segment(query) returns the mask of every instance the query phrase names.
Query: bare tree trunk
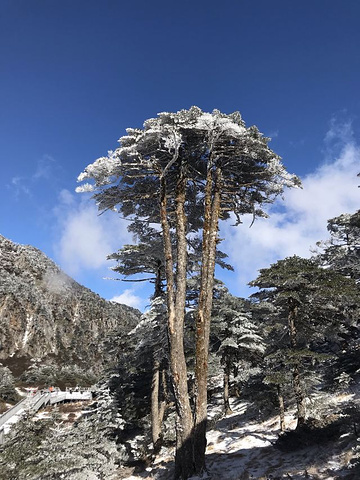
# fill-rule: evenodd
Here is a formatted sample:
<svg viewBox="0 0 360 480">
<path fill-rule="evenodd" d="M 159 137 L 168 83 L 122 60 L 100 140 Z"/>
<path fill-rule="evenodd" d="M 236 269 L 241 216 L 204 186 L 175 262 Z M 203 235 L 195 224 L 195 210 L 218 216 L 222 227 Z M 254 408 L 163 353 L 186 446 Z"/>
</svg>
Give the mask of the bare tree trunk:
<svg viewBox="0 0 360 480">
<path fill-rule="evenodd" d="M 293 387 L 295 395 L 297 406 L 297 412 L 298 418 L 297 427 L 298 427 L 304 424 L 306 419 L 306 411 L 305 396 L 301 384 L 299 369 L 298 365 L 295 365 L 293 372 Z"/>
<path fill-rule="evenodd" d="M 221 170 L 211 165 L 208 169 L 205 196 L 201 281 L 198 309 L 196 317 L 196 358 L 195 375 L 196 395 L 194 420 L 191 411 L 187 383 L 187 369 L 183 344 L 183 332 L 185 312 L 187 261 L 186 222 L 185 208 L 186 176 L 183 169 L 179 175 L 176 188 L 176 237 L 177 243 L 176 275 L 174 279 L 170 229 L 167 214 L 166 178 L 161 175 L 161 219 L 163 234 L 167 288 L 168 322 L 168 329 L 170 353 L 170 367 L 177 414 L 176 432 L 175 479 L 185 480 L 195 474 L 201 474 L 205 469 L 206 432 L 207 418 L 207 395 L 208 353 L 216 252 L 216 247 L 218 239 L 218 222 L 220 211 Z"/>
<path fill-rule="evenodd" d="M 297 337 L 296 322 L 297 318 L 298 310 L 297 304 L 296 304 L 294 299 L 290 298 L 289 298 L 288 302 L 289 306 L 288 320 L 288 324 L 290 340 L 290 345 L 293 349 L 297 348 Z"/>
<path fill-rule="evenodd" d="M 277 393 L 279 405 L 279 412 L 280 424 L 280 428 L 281 432 L 285 431 L 285 415 L 284 400 L 281 387 L 280 385 L 277 385 Z"/>
<path fill-rule="evenodd" d="M 161 383 L 160 378 L 160 361 L 154 357 L 153 368 L 152 388 L 151 393 L 151 416 L 152 434 L 152 438 L 154 449 L 154 454 L 158 453 L 161 447 L 162 435 L 162 424 L 165 412 L 168 404 L 165 391 L 163 400 L 160 400 L 160 387 Z M 165 387 L 163 383 L 163 389 L 165 390 Z"/>
<path fill-rule="evenodd" d="M 218 222 L 220 210 L 220 193 L 221 173 L 218 167 L 214 172 L 210 166 L 207 175 L 207 180 L 205 192 L 205 202 L 202 253 L 201 283 L 200 288 L 198 309 L 196 317 L 196 363 L 195 370 L 196 392 L 195 417 L 194 430 L 194 453 L 195 469 L 197 474 L 202 473 L 205 469 L 206 432 L 207 422 L 207 388 L 208 366 L 208 354 L 210 327 L 210 321 L 212 305 L 216 250 L 218 229 Z"/>
<path fill-rule="evenodd" d="M 234 394 L 236 398 L 240 398 L 241 394 L 240 389 L 238 384 L 237 382 L 234 386 Z M 233 375 L 235 379 L 238 375 L 239 369 L 239 367 L 235 364 L 233 368 Z"/>
<path fill-rule="evenodd" d="M 185 195 L 185 178 L 182 174 L 178 179 L 176 195 L 176 219 L 177 253 L 176 282 L 173 270 L 174 266 L 171 241 L 170 230 L 167 214 L 166 182 L 164 177 L 161 178 L 161 203 L 160 208 L 165 258 L 166 263 L 165 267 L 167 287 L 168 329 L 171 377 L 177 414 L 176 431 L 175 479 L 186 479 L 193 475 L 194 471 L 192 438 L 193 420 L 188 393 L 187 380 L 187 370 L 183 342 L 184 317 L 185 313 L 187 252 L 186 235 L 186 219 L 184 211 Z"/>
<path fill-rule="evenodd" d="M 229 414 L 233 413 L 230 406 L 229 397 L 229 389 L 230 369 L 230 365 L 228 359 L 225 360 L 224 373 L 224 378 L 223 376 L 224 386 L 223 396 L 224 404 L 224 409 L 225 415 L 229 415 Z"/>
<path fill-rule="evenodd" d="M 297 407 L 297 415 L 298 417 L 297 428 L 305 423 L 306 416 L 306 412 L 305 395 L 301 383 L 301 379 L 299 367 L 299 363 L 297 360 L 294 365 L 292 374 L 293 376 L 293 388 L 295 396 Z M 291 348 L 296 349 L 297 347 L 297 337 L 296 322 L 298 311 L 297 305 L 294 300 L 290 298 L 289 301 L 289 309 L 288 322 L 290 338 L 290 344 Z"/>
<path fill-rule="evenodd" d="M 160 377 L 160 363 L 158 359 L 154 359 L 153 364 L 153 375 L 152 379 L 151 400 L 151 416 L 152 434 L 152 438 L 154 450 L 157 450 L 160 441 L 161 431 L 161 424 L 159 416 L 159 399 Z"/>
</svg>

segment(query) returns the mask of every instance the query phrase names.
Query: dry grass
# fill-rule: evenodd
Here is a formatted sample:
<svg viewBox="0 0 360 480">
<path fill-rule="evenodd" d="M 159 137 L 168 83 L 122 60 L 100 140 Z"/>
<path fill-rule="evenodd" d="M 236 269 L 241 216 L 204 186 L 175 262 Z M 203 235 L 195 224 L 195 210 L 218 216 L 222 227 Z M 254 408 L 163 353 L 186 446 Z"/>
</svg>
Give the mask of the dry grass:
<svg viewBox="0 0 360 480">
<path fill-rule="evenodd" d="M 74 402 L 65 403 L 58 406 L 58 409 L 60 413 L 69 413 L 78 412 L 83 410 L 90 404 L 91 400 L 88 401 Z"/>
</svg>

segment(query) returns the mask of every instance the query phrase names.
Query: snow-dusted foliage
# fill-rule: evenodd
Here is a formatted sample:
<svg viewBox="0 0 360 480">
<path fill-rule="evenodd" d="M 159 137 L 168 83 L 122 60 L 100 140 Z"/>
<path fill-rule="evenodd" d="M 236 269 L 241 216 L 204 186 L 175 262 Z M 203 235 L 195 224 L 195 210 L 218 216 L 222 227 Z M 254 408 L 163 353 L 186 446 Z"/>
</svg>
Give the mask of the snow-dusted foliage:
<svg viewBox="0 0 360 480">
<path fill-rule="evenodd" d="M 267 365 L 270 370 L 267 374 L 267 383 L 280 387 L 286 384 L 286 371 L 291 372 L 294 392 L 298 408 L 299 421 L 304 423 L 306 414 L 306 397 L 310 391 L 310 387 L 316 386 L 323 378 L 316 367 L 317 363 L 332 359 L 334 355 L 333 345 L 342 343 L 341 337 L 347 330 L 358 314 L 359 291 L 354 281 L 339 274 L 330 269 L 321 268 L 314 259 L 304 259 L 295 256 L 279 261 L 267 269 L 261 269 L 258 278 L 250 284 L 262 289 L 252 297 L 265 301 L 263 312 L 264 317 L 269 323 L 269 340 L 273 339 L 268 348 Z M 309 389 L 307 393 L 305 386 Z"/>
<path fill-rule="evenodd" d="M 120 138 L 120 146 L 88 166 L 78 178 L 79 182 L 92 181 L 90 188 L 88 183 L 77 188 L 79 192 L 93 190 L 100 209 L 113 209 L 118 205 L 123 214 L 141 216 L 155 221 L 159 221 L 158 212 L 154 211 L 153 204 L 159 194 L 160 178 L 176 175 L 185 157 L 190 169 L 188 175 L 195 184 L 189 185 L 194 201 L 192 212 L 200 205 L 204 192 L 207 164 L 219 165 L 224 170 L 222 198 L 223 219 L 227 218 L 229 210 L 238 214 L 251 213 L 255 215 L 266 216 L 260 205 L 271 202 L 276 195 L 281 194 L 284 187 L 299 185 L 297 177 L 288 173 L 282 164 L 280 158 L 268 146 L 269 139 L 263 136 L 255 126 L 246 127 L 238 111 L 228 115 L 216 110 L 209 114 L 194 106 L 188 110 L 181 110 L 175 113 L 163 112 L 156 117 L 145 121 L 143 129 L 127 129 L 127 135 Z"/>
<path fill-rule="evenodd" d="M 165 357 L 167 356 L 168 348 L 168 343 L 166 327 L 166 317 L 167 311 L 164 296 L 160 297 L 157 297 L 151 301 L 151 306 L 142 316 L 139 323 L 129 334 L 130 335 L 137 339 L 136 351 L 144 353 L 145 352 L 152 352 L 152 355 L 158 358 Z"/>
<path fill-rule="evenodd" d="M 328 230 L 331 236 L 329 240 L 324 242 L 318 242 L 318 246 L 321 247 L 322 251 L 320 258 L 323 264 L 332 268 L 344 275 L 349 276 L 359 282 L 360 280 L 360 210 L 352 214 L 343 214 L 328 221 Z"/>
<path fill-rule="evenodd" d="M 39 387 L 46 387 L 52 385 L 69 387 L 79 385 L 86 386 L 90 386 L 97 382 L 98 377 L 90 366 L 86 369 L 82 368 L 77 365 L 66 365 L 60 366 L 50 360 L 43 362 L 40 359 L 32 361 L 28 369 L 20 377 L 22 382 L 27 385 L 35 385 Z"/>
<path fill-rule="evenodd" d="M 99 480 L 116 478 L 115 474 L 121 455 L 115 443 L 116 432 L 122 429 L 124 423 L 118 413 L 114 399 L 110 395 L 108 389 L 105 385 L 96 392 L 96 400 L 87 417 L 70 426 L 64 425 L 60 416 L 55 409 L 51 419 L 34 421 L 31 417 L 19 422 L 12 430 L 11 438 L 5 445 L 0 456 L 1 471 L 7 480 L 57 480 L 61 479 L 72 480 Z"/>
<path fill-rule="evenodd" d="M 317 244 L 320 249 L 317 256 L 318 259 L 325 268 L 329 268 L 355 280 L 359 286 L 360 278 L 360 210 L 352 214 L 343 214 L 328 221 L 328 230 L 331 236 L 329 240 Z M 330 382 L 335 378 L 335 385 L 341 387 L 354 381 L 358 381 L 360 370 L 360 330 L 359 319 L 360 313 L 349 318 L 345 329 L 339 334 L 342 340 L 339 346 Z"/>
<path fill-rule="evenodd" d="M 108 259 L 116 260 L 116 264 L 113 268 L 113 270 L 126 278 L 126 281 L 134 281 L 136 282 L 149 281 L 154 284 L 154 292 L 151 298 L 155 298 L 163 294 L 163 283 L 165 279 L 165 262 L 161 232 L 157 229 L 142 221 L 135 221 L 130 223 L 128 229 L 133 235 L 137 243 L 133 245 L 125 245 L 118 251 L 108 256 Z"/>
<path fill-rule="evenodd" d="M 165 264 L 170 369 L 178 419 L 177 426 L 176 477 L 185 479 L 205 469 L 204 459 L 206 443 L 207 389 L 209 335 L 214 275 L 218 237 L 219 220 L 227 220 L 233 212 L 239 225 L 243 214 L 251 213 L 255 217 L 266 217 L 264 206 L 280 195 L 285 187 L 299 186 L 299 179 L 286 171 L 279 158 L 268 146 L 269 139 L 263 136 L 256 127 L 246 127 L 238 111 L 228 115 L 217 110 L 207 113 L 196 107 L 174 113 L 162 112 L 157 117 L 145 121 L 143 129 L 127 129 L 127 135 L 121 138 L 119 148 L 88 166 L 79 177 L 80 182 L 92 180 L 94 195 L 100 210 L 115 209 L 129 219 L 157 224 L 161 227 Z M 201 253 L 201 279 L 196 313 L 195 386 L 197 392 L 194 413 L 191 408 L 188 387 L 188 375 L 183 342 L 186 298 L 186 283 L 189 270 L 188 239 L 202 232 Z M 87 184 L 79 191 L 90 190 Z"/>
<path fill-rule="evenodd" d="M 230 384 L 230 380 L 234 383 L 237 390 L 248 380 L 250 376 L 255 374 L 260 363 L 265 349 L 265 344 L 259 332 L 259 327 L 252 318 L 252 314 L 250 310 L 250 304 L 243 299 L 231 295 L 223 285 L 217 284 L 214 294 L 215 298 L 212 317 L 211 338 L 212 349 L 220 357 L 224 372 L 224 381 Z M 228 388 L 227 384 L 224 388 Z"/>
<path fill-rule="evenodd" d="M 14 378 L 9 368 L 5 367 L 0 363 L 0 401 L 12 402 L 16 402 L 19 398 L 18 394 L 16 391 Z"/>
</svg>

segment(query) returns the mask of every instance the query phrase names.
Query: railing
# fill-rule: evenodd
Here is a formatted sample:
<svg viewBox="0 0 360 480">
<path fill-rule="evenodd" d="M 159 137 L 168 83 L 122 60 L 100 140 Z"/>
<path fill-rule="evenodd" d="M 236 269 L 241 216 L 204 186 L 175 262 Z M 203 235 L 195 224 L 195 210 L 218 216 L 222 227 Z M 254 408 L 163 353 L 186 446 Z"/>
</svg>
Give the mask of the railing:
<svg viewBox="0 0 360 480">
<path fill-rule="evenodd" d="M 27 411 L 34 414 L 43 406 L 51 405 L 65 401 L 82 401 L 89 400 L 93 397 L 90 389 L 80 389 L 78 390 L 66 389 L 66 391 L 57 390 L 52 392 L 37 392 L 35 395 L 26 397 L 0 416 L 0 445 L 4 443 L 5 431 L 5 427 L 10 428 L 11 419 L 17 415 L 22 415 Z"/>
<path fill-rule="evenodd" d="M 4 443 L 5 429 L 5 424 L 10 421 L 12 417 L 19 414 L 21 412 L 25 412 L 25 411 L 28 406 L 28 396 L 20 401 L 0 416 L 0 445 Z"/>
<path fill-rule="evenodd" d="M 34 397 L 30 397 L 31 399 L 30 404 L 29 406 L 32 412 L 35 413 L 46 403 L 51 393 L 44 393 L 38 392 Z"/>
<path fill-rule="evenodd" d="M 8 410 L 3 414 L 0 417 L 0 430 L 6 422 L 12 417 L 17 414 L 20 410 L 24 410 L 28 404 L 28 397 L 26 397 Z"/>
</svg>

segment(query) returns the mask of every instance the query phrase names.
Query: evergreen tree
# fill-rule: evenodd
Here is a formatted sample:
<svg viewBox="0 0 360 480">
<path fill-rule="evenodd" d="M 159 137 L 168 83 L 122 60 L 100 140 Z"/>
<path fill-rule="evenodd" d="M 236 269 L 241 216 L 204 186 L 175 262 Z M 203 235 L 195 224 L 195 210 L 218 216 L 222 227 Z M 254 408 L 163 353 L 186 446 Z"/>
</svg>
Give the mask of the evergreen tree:
<svg viewBox="0 0 360 480">
<path fill-rule="evenodd" d="M 13 376 L 9 368 L 5 367 L 0 364 L 0 401 L 6 402 L 15 403 L 19 400 L 19 396 L 16 390 L 15 385 L 15 381 Z"/>
<path fill-rule="evenodd" d="M 149 281 L 154 283 L 154 291 L 153 298 L 163 295 L 163 283 L 165 279 L 165 264 L 162 238 L 160 232 L 143 222 L 132 222 L 129 227 L 129 231 L 133 232 L 138 243 L 133 245 L 125 245 L 117 252 L 108 256 L 108 259 L 116 260 L 116 266 L 112 268 L 116 272 L 128 278 L 126 281 L 133 281 L 138 282 Z M 133 276 L 137 276 L 134 280 Z"/>
<path fill-rule="evenodd" d="M 249 284 L 263 289 L 253 297 L 273 304 L 267 318 L 272 319 L 279 333 L 286 339 L 287 347 L 284 351 L 282 363 L 291 367 L 293 386 L 297 407 L 299 426 L 305 422 L 306 414 L 305 394 L 302 376 L 306 365 L 310 366 L 323 358 L 318 352 L 318 346 L 326 340 L 338 335 L 344 328 L 349 319 L 356 311 L 359 300 L 359 291 L 353 281 L 331 270 L 321 268 L 316 261 L 293 256 L 277 262 L 267 269 L 260 270 L 260 275 Z M 277 340 L 277 349 L 283 344 Z"/>
<path fill-rule="evenodd" d="M 334 270 L 342 274 L 355 280 L 359 286 L 360 276 L 360 209 L 353 214 L 343 214 L 329 220 L 327 228 L 331 236 L 329 240 L 316 244 L 322 249 L 317 257 L 323 266 Z M 340 340 L 335 347 L 336 355 L 336 360 L 332 366 L 332 372 L 330 378 L 331 383 L 337 378 L 336 382 L 340 386 L 358 379 L 357 374 L 360 368 L 360 340 L 359 315 L 353 315 L 353 321 L 347 323 L 345 327 L 340 333 Z M 347 382 L 343 381 L 347 377 Z"/>
<path fill-rule="evenodd" d="M 95 191 L 94 197 L 101 210 L 117 208 L 123 216 L 160 225 L 164 248 L 170 369 L 178 419 L 177 424 L 176 465 L 175 477 L 185 479 L 205 469 L 208 355 L 212 297 L 219 219 L 227 220 L 233 212 L 239 224 L 241 215 L 251 212 L 255 217 L 266 216 L 263 206 L 272 202 L 283 190 L 284 186 L 299 186 L 299 180 L 285 170 L 278 157 L 268 146 L 269 139 L 261 135 L 256 127 L 247 128 L 238 112 L 228 115 L 215 110 L 211 114 L 202 112 L 198 107 L 173 113 L 160 113 L 157 118 L 146 120 L 143 129 L 127 129 L 127 135 L 120 139 L 120 147 L 87 167 L 78 180 L 93 179 L 96 185 L 84 184 L 80 191 Z M 201 283 L 196 316 L 196 364 L 195 369 L 196 401 L 194 414 L 190 405 L 187 368 L 184 347 L 184 327 L 188 265 L 188 238 L 201 231 L 202 235 Z"/>
<path fill-rule="evenodd" d="M 162 438 L 162 424 L 166 410 L 171 404 L 168 386 L 168 343 L 166 327 L 166 304 L 163 296 L 157 296 L 151 303 L 151 307 L 143 316 L 141 321 L 132 333 L 138 340 L 134 355 L 142 362 L 149 363 L 150 357 L 152 362 L 151 397 L 151 418 L 152 438 L 155 454 L 160 449 Z"/>
<path fill-rule="evenodd" d="M 348 276 L 359 282 L 360 280 L 360 210 L 352 214 L 343 214 L 329 220 L 327 228 L 331 236 L 329 240 L 324 242 L 318 242 L 318 246 L 323 250 L 320 256 L 321 261 L 324 265 L 329 266 L 346 276 Z"/>
<path fill-rule="evenodd" d="M 249 306 L 244 299 L 232 296 L 225 287 L 218 287 L 215 296 L 212 320 L 211 341 L 221 359 L 221 363 L 223 366 L 223 386 L 224 410 L 226 415 L 232 413 L 229 401 L 230 376 L 237 377 L 239 370 L 243 373 L 253 365 L 259 365 L 265 349 L 264 344 L 260 335 L 258 326 L 253 321 Z"/>
<path fill-rule="evenodd" d="M 24 470 L 28 469 L 29 459 L 33 454 L 35 456 L 42 441 L 47 435 L 49 426 L 52 425 L 52 421 L 34 422 L 30 415 L 22 417 L 24 418 L 11 428 L 7 442 L 2 447 L 0 453 L 0 470 L 2 477 L 7 480 L 19 480 L 24 477 Z"/>
<path fill-rule="evenodd" d="M 270 385 L 275 386 L 279 409 L 280 430 L 284 431 L 286 427 L 285 422 L 285 405 L 284 392 L 288 393 L 286 391 L 291 379 L 289 372 L 285 365 L 286 359 L 282 351 L 278 350 L 278 351 L 265 357 L 265 362 L 264 371 L 265 375 L 263 381 L 264 385 Z"/>
</svg>

